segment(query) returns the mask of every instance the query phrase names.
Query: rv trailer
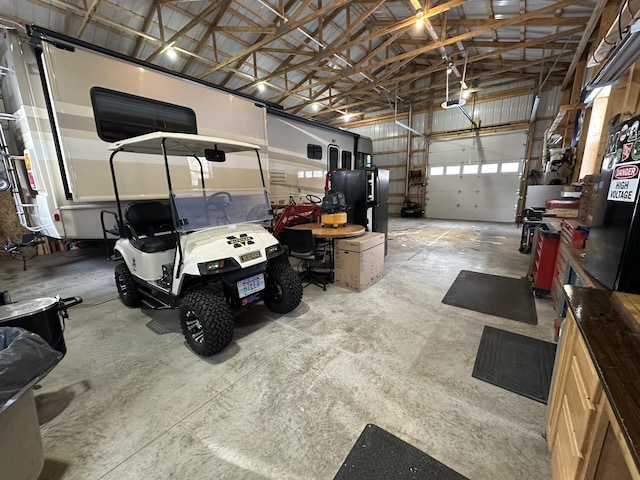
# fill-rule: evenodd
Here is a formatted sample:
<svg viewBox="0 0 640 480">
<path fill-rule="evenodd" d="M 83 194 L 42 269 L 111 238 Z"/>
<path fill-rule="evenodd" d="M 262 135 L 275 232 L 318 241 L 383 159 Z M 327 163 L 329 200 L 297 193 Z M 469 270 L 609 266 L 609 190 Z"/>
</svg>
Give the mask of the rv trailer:
<svg viewBox="0 0 640 480">
<path fill-rule="evenodd" d="M 278 106 L 36 26 L 27 26 L 25 32 L 0 27 L 0 76 L 3 110 L 0 143 L 19 219 L 23 226 L 53 238 L 76 239 L 100 239 L 104 235 L 99 212 L 116 210 L 108 160 L 110 144 L 136 135 L 160 131 L 221 137 L 257 145 L 263 150 L 266 180 L 272 203 L 281 204 L 302 199 L 308 194 L 323 195 L 326 171 L 331 168 L 363 168 L 371 163 L 372 141 L 349 131 L 328 126 L 286 113 Z M 142 155 L 123 161 L 126 175 L 119 196 L 125 201 L 162 198 L 164 171 Z M 236 161 L 216 176 L 214 187 L 235 188 L 245 168 L 254 168 L 250 162 Z M 198 180 L 194 165 L 185 167 L 181 162 L 169 161 L 177 188 L 187 188 Z"/>
</svg>

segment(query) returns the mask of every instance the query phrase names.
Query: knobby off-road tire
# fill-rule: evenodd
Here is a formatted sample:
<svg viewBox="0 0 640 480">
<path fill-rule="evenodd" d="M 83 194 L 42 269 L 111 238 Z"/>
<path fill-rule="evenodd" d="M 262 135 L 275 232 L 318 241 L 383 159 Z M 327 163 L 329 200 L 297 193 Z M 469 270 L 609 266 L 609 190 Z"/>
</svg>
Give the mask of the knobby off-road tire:
<svg viewBox="0 0 640 480">
<path fill-rule="evenodd" d="M 289 264 L 277 263 L 268 267 L 267 273 L 265 299 L 264 302 L 267 307 L 274 312 L 283 314 L 292 311 L 300 304 L 303 294 L 303 286 L 300 277 Z"/>
<path fill-rule="evenodd" d="M 223 296 L 218 295 L 207 289 L 198 289 L 185 295 L 179 306 L 180 322 L 185 339 L 194 352 L 202 356 L 211 356 L 223 350 L 232 342 L 234 333 L 234 324 L 231 311 Z"/>
<path fill-rule="evenodd" d="M 134 308 L 140 306 L 141 302 L 141 295 L 138 290 L 135 282 L 128 268 L 125 263 L 120 263 L 115 268 L 115 280 L 118 292 L 121 300 L 124 305 Z"/>
</svg>

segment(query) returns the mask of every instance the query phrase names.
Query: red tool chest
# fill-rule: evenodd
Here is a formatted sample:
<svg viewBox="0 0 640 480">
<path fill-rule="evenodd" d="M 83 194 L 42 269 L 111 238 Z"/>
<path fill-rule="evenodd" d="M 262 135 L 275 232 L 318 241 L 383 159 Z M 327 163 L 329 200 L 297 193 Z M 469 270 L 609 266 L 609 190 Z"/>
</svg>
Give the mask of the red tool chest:
<svg viewBox="0 0 640 480">
<path fill-rule="evenodd" d="M 554 268 L 556 263 L 560 239 L 560 233 L 548 224 L 540 224 L 535 247 L 532 267 L 533 287 L 536 294 L 549 294 L 552 288 Z"/>
</svg>

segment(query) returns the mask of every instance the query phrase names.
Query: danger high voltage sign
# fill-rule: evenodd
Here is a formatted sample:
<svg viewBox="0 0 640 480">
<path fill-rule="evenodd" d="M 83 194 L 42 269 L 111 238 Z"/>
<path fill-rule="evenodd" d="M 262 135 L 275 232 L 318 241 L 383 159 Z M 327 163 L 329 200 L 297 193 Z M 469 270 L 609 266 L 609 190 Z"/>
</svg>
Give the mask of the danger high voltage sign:
<svg viewBox="0 0 640 480">
<path fill-rule="evenodd" d="M 613 172 L 607 198 L 608 200 L 624 202 L 634 202 L 636 197 L 638 185 L 640 169 L 636 164 L 624 164 L 616 167 Z"/>
</svg>

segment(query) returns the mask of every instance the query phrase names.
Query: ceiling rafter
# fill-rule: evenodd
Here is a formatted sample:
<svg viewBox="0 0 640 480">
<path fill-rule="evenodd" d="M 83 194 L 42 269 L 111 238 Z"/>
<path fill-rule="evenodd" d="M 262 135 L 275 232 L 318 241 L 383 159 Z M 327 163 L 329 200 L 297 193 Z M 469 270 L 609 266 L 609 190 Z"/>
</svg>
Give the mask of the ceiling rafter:
<svg viewBox="0 0 640 480">
<path fill-rule="evenodd" d="M 500 0 L 437 0 L 420 0 L 424 17 L 429 21 L 428 29 L 417 29 L 415 3 L 405 0 L 221 0 L 214 1 L 150 0 L 139 2 L 120 0 L 0 0 L 0 11 L 5 2 L 17 23 L 32 23 L 37 19 L 51 19 L 51 24 L 43 26 L 124 52 L 141 59 L 282 105 L 287 111 L 336 122 L 340 114 L 346 111 L 366 114 L 383 108 L 397 95 L 409 103 L 437 102 L 442 97 L 446 80 L 443 57 L 459 69 L 467 56 L 467 80 L 478 102 L 484 85 L 495 84 L 497 78 L 529 81 L 539 89 L 561 84 L 565 89 L 575 81 L 575 71 L 582 71 L 587 49 L 593 45 L 595 32 L 606 30 L 600 23 L 612 24 L 611 12 L 619 0 L 557 0 L 550 5 L 540 0 L 520 0 L 506 3 Z M 179 54 L 175 60 L 162 54 L 169 46 Z M 263 81 L 267 88 L 261 91 L 256 88 Z M 317 112 L 310 107 L 317 103 L 320 108 Z"/>
<path fill-rule="evenodd" d="M 443 64 L 433 66 L 425 67 L 416 72 L 409 73 L 403 76 L 393 77 L 392 75 L 395 71 L 388 72 L 383 76 L 377 76 L 377 86 L 389 86 L 387 79 L 391 78 L 393 82 L 400 83 L 406 83 L 414 81 L 439 71 L 443 71 Z M 467 58 L 468 62 L 473 63 L 481 61 L 501 55 L 510 51 L 520 49 L 522 44 L 511 44 L 510 46 L 494 49 L 493 51 Z M 527 42 L 524 43 L 528 46 L 543 44 L 546 42 L 562 38 L 567 35 L 571 35 L 578 32 L 580 28 L 574 29 Z M 459 60 L 452 62 L 459 66 L 463 64 L 463 60 Z M 404 65 L 411 60 L 406 59 Z M 473 78 L 467 77 L 469 81 Z M 294 89 L 292 93 L 297 93 Z"/>
<path fill-rule="evenodd" d="M 246 55 L 256 50 L 280 37 L 292 31 L 321 16 L 335 8 L 338 8 L 349 2 L 346 0 L 337 0 L 329 5 L 318 9 L 315 12 L 300 20 L 286 23 L 276 29 L 276 33 L 268 36 L 250 47 L 244 51 L 231 57 L 205 72 L 200 78 L 204 78 L 210 74 L 232 63 Z M 306 0 L 303 6 L 299 6 L 299 11 L 308 4 L 312 0 Z"/>
</svg>

